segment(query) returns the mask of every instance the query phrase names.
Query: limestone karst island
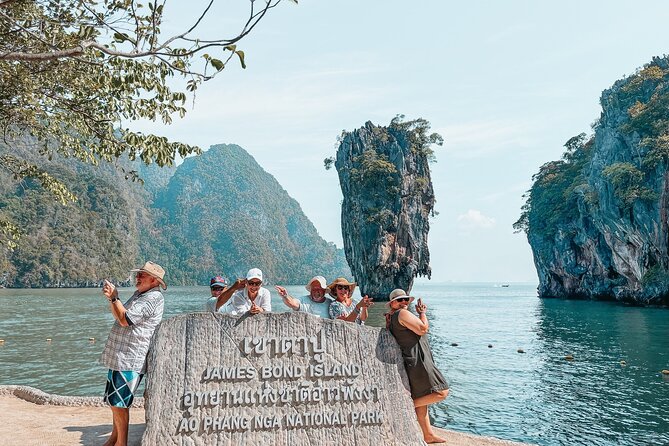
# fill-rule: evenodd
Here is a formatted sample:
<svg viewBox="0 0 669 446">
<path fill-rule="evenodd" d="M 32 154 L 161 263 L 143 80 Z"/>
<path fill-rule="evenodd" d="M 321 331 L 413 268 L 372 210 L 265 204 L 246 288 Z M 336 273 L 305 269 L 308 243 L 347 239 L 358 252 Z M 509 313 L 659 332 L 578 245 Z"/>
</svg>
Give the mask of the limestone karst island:
<svg viewBox="0 0 669 446">
<path fill-rule="evenodd" d="M 267 0 L 145 0 L 0 0 L 0 415 L 0 446 L 274 446 L 644 446 L 669 445 L 669 57 L 666 53 L 668 3 L 657 0 L 630 2 L 479 2 L 386 2 Z"/>
</svg>

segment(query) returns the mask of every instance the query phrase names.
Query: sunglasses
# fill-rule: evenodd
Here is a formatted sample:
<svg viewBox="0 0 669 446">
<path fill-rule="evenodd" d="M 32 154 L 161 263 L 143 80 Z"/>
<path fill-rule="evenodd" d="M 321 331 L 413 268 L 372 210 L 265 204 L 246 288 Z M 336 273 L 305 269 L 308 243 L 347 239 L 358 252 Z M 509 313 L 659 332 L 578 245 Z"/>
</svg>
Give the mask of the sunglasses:
<svg viewBox="0 0 669 446">
<path fill-rule="evenodd" d="M 143 272 L 139 271 L 141 272 L 137 272 L 136 275 L 137 278 L 144 277 L 146 277 L 151 276 L 147 273 Z"/>
<path fill-rule="evenodd" d="M 347 285 L 337 285 L 336 288 L 338 290 L 345 290 L 350 291 L 350 287 Z"/>
<path fill-rule="evenodd" d="M 394 301 L 399 302 L 409 302 L 410 300 L 410 298 L 408 297 L 404 297 L 400 298 L 394 299 Z"/>
<path fill-rule="evenodd" d="M 216 291 L 220 291 L 224 289 L 224 288 L 219 286 L 218 286 L 211 287 L 211 290 Z"/>
<path fill-rule="evenodd" d="M 259 286 L 263 283 L 259 281 L 252 282 L 248 281 L 250 282 L 247 282 L 249 286 L 255 286 L 253 287 Z"/>
</svg>

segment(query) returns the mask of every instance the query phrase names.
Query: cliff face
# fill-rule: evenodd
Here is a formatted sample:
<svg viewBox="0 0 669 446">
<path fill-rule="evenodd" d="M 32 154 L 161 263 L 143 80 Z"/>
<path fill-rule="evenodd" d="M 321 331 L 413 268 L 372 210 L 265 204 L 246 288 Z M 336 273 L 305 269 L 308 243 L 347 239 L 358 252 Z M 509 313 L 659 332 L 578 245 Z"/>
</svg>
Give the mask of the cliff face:
<svg viewBox="0 0 669 446">
<path fill-rule="evenodd" d="M 522 216 L 516 227 L 527 231 L 540 281 L 539 292 L 540 297 L 586 298 L 625 301 L 638 304 L 669 304 L 669 271 L 667 212 L 669 205 L 669 133 L 669 60 L 659 57 L 632 76 L 617 82 L 601 95 L 602 113 L 593 137 L 588 140 L 582 135 L 569 141 L 562 160 L 545 164 L 537 175 Z"/>
<path fill-rule="evenodd" d="M 322 239 L 313 224 L 304 214 L 297 201 L 290 197 L 273 176 L 262 169 L 251 155 L 238 145 L 215 145 L 200 156 L 186 159 L 164 189 L 158 193 L 154 207 L 158 214 L 159 239 L 164 241 L 161 255 L 166 257 L 165 263 L 178 283 L 195 283 L 206 284 L 213 273 L 223 273 L 231 278 L 244 277 L 249 268 L 260 267 L 269 283 L 304 284 L 317 273 L 329 278 L 350 274 L 341 250 Z"/>
<path fill-rule="evenodd" d="M 387 127 L 380 127 L 368 122 L 360 129 L 342 135 L 335 162 L 344 199 L 342 205 L 342 229 L 346 258 L 363 295 L 367 294 L 377 300 L 387 300 L 390 292 L 397 287 L 410 292 L 416 275 L 431 276 L 427 239 L 429 230 L 429 220 L 435 201 L 430 175 L 429 162 L 433 152 L 429 149 L 430 143 L 436 141 L 426 135 L 429 126 L 426 121 L 420 120 L 403 123 L 396 119 Z"/>
<path fill-rule="evenodd" d="M 50 174 L 67 184 L 79 200 L 64 206 L 54 202 L 53 196 L 33 181 L 19 182 L 6 172 L 0 172 L 0 214 L 16 223 L 23 233 L 15 252 L 0 249 L 0 285 L 11 287 L 64 287 L 97 286 L 101 278 L 108 277 L 120 282 L 127 281 L 129 265 L 134 265 L 139 253 L 138 238 L 142 204 L 148 197 L 139 183 L 126 182 L 122 171 L 106 166 L 95 167 L 57 156 L 47 163 L 44 158 L 21 146 L 9 148 L 0 144 L 0 154 L 8 153 L 47 168 Z M 126 160 L 119 160 L 119 164 L 128 172 L 132 165 Z"/>
<path fill-rule="evenodd" d="M 54 158 L 51 162 L 28 150 L 0 145 L 0 155 L 7 153 L 35 162 L 68 185 L 78 198 L 77 202 L 64 206 L 55 202 L 51 194 L 32 182 L 19 182 L 0 170 L 0 215 L 15 222 L 23 232 L 18 248 L 12 252 L 0 247 L 0 285 L 8 287 L 64 287 L 97 286 L 103 278 L 128 284 L 129 269 L 150 258 L 165 267 L 169 285 L 207 284 L 212 275 L 222 273 L 234 278 L 243 276 L 251 266 L 261 267 L 271 283 L 304 283 L 316 273 L 332 277 L 350 274 L 342 251 L 321 238 L 296 201 L 289 196 L 272 176 L 265 172 L 248 153 L 238 146 L 215 146 L 199 157 L 188 158 L 176 169 L 145 166 L 122 159 L 118 161 L 120 169 L 102 164 L 98 168 L 70 159 Z M 126 181 L 124 171 L 138 171 L 145 183 Z"/>
</svg>

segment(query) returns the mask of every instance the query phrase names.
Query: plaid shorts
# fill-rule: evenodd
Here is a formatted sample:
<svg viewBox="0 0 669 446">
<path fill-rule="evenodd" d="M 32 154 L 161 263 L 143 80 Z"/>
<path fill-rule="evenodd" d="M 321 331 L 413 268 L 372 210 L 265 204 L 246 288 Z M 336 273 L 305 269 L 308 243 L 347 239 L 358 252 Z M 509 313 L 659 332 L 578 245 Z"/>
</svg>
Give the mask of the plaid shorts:
<svg viewBox="0 0 669 446">
<path fill-rule="evenodd" d="M 118 371 L 109 369 L 107 379 L 105 391 L 103 399 L 108 405 L 123 408 L 129 408 L 134 400 L 134 395 L 144 375 L 134 371 Z"/>
</svg>

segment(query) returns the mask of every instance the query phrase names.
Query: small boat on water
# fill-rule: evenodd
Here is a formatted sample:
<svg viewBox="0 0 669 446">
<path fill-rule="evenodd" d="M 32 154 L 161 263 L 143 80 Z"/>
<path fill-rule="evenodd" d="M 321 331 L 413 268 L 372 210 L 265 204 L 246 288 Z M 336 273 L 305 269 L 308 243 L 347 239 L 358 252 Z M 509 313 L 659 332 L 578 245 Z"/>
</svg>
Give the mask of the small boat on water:
<svg viewBox="0 0 669 446">
<path fill-rule="evenodd" d="M 509 284 L 502 284 L 501 287 L 509 287 Z"/>
</svg>

